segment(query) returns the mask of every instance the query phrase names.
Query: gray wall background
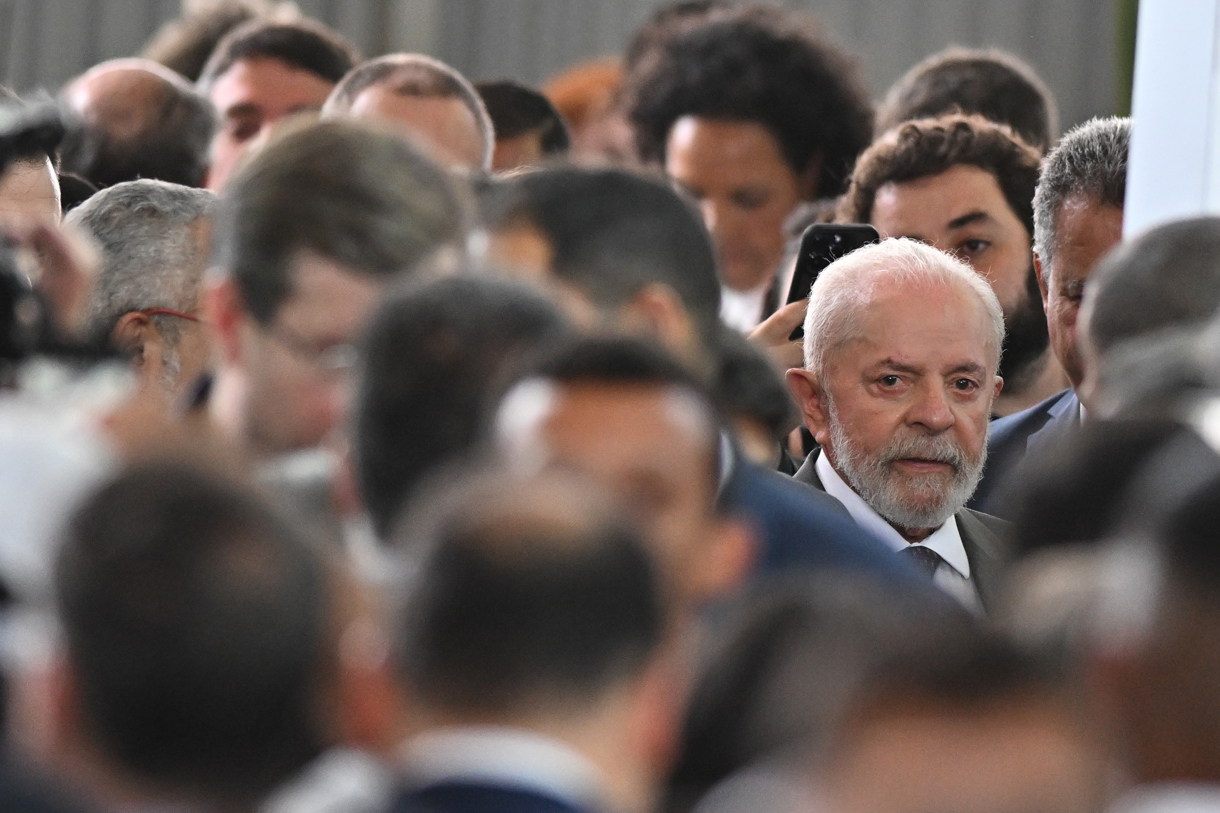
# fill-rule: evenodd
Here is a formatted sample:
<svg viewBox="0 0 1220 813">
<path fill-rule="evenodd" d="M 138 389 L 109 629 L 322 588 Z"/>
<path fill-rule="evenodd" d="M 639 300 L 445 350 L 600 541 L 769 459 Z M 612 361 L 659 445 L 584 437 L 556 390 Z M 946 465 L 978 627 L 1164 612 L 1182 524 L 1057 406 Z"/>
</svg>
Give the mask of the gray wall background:
<svg viewBox="0 0 1220 813">
<path fill-rule="evenodd" d="M 812 11 L 836 40 L 860 55 L 865 74 L 877 96 L 912 64 L 949 44 L 1002 47 L 1030 61 L 1056 93 L 1064 128 L 1090 117 L 1112 113 L 1116 106 L 1116 25 L 1114 0 L 788 0 L 787 5 Z M 621 52 L 632 32 L 663 0 L 296 0 L 301 9 L 344 32 L 369 55 L 398 50 L 424 51 L 452 64 L 473 79 L 511 78 L 536 84 L 580 59 Z M 0 78 L 19 92 L 41 87 L 54 91 L 67 79 L 102 59 L 135 54 L 156 28 L 177 13 L 180 0 L 0 0 Z"/>
</svg>

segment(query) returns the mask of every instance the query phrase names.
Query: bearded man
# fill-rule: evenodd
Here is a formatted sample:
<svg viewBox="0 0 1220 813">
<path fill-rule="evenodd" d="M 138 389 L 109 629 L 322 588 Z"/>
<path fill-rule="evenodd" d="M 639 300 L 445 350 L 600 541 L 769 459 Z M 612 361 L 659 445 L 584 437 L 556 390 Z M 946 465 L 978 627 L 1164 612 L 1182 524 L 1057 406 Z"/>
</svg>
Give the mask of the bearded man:
<svg viewBox="0 0 1220 813">
<path fill-rule="evenodd" d="M 1001 541 L 1007 522 L 963 508 L 982 476 L 991 404 L 1004 385 L 998 373 L 1004 326 L 1001 305 L 988 283 L 970 267 L 948 254 L 911 239 L 892 239 L 854 252 L 823 270 L 812 290 L 805 324 L 804 369 L 789 370 L 788 381 L 806 423 L 821 448 L 811 454 L 794 477 L 839 499 L 859 524 L 923 567 L 937 584 L 972 609 L 986 609 L 993 596 L 1003 558 Z"/>
</svg>

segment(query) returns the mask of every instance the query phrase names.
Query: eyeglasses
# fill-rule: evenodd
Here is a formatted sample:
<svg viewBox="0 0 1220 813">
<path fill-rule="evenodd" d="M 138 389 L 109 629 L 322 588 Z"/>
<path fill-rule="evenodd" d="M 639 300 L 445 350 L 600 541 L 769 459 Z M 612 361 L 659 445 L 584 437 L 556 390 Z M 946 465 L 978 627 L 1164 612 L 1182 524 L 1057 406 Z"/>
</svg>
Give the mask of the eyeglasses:
<svg viewBox="0 0 1220 813">
<path fill-rule="evenodd" d="M 315 368 L 325 373 L 345 373 L 354 368 L 358 361 L 358 351 L 353 345 L 345 343 L 335 345 L 319 350 L 300 337 L 282 327 L 265 331 L 269 336 L 287 350 L 302 363 Z"/>
<path fill-rule="evenodd" d="M 166 308 L 149 308 L 137 312 L 147 316 L 154 316 L 158 315 L 171 316 L 197 323 L 201 322 L 200 318 L 196 316 L 182 312 Z"/>
</svg>

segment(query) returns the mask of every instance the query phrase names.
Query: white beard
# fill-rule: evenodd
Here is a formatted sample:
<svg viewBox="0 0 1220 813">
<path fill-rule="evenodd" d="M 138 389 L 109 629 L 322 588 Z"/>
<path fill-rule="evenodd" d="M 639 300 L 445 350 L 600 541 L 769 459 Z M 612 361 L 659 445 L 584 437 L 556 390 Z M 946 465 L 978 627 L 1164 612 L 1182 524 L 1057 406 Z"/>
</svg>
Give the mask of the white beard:
<svg viewBox="0 0 1220 813">
<path fill-rule="evenodd" d="M 874 511 L 891 524 L 904 529 L 937 529 L 964 506 L 974 492 L 981 478 L 986 458 L 986 443 L 974 460 L 946 435 L 931 436 L 919 434 L 897 435 L 875 456 L 870 457 L 854 443 L 839 420 L 833 404 L 828 404 L 830 441 L 836 470 L 852 488 Z M 952 467 L 953 475 L 930 474 L 914 477 L 898 474 L 893 467 L 895 460 L 914 457 L 945 462 Z"/>
</svg>

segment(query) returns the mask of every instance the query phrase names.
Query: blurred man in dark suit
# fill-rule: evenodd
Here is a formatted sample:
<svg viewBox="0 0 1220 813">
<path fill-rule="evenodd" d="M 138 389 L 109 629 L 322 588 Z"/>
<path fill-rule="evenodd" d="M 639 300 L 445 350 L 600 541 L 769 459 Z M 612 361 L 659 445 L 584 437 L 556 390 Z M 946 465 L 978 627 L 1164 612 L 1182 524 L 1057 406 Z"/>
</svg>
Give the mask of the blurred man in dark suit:
<svg viewBox="0 0 1220 813">
<path fill-rule="evenodd" d="M 395 812 L 472 813 L 570 813 L 615 810 L 643 813 L 650 809 L 675 739 L 681 708 L 679 674 L 670 642 L 668 606 L 644 543 L 615 507 L 570 475 L 522 478 L 491 471 L 427 501 L 395 540 L 404 553 L 403 599 L 396 612 L 394 661 L 412 712 L 402 719 L 404 738 L 398 752 L 405 790 L 392 807 Z"/>
</svg>

